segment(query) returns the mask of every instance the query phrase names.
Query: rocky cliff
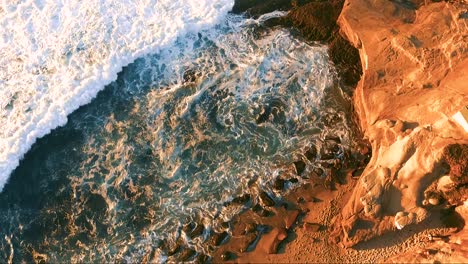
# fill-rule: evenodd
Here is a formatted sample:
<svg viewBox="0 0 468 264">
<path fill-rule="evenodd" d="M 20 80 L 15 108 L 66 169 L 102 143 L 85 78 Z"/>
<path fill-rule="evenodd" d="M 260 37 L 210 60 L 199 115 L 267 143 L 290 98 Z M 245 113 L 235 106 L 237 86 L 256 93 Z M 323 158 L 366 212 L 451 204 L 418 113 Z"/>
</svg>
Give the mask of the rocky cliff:
<svg viewBox="0 0 468 264">
<path fill-rule="evenodd" d="M 349 161 L 342 171 L 351 170 L 334 191 L 316 184 L 311 174 L 311 183 L 299 188 L 286 197 L 287 202 L 301 201 L 293 205 L 302 213 L 297 218 L 297 210 L 291 212 L 271 208 L 278 216 L 270 218 L 249 217 L 249 212 L 240 217 L 242 223 L 250 220 L 262 226 L 271 226 L 273 231 L 264 235 L 249 233 L 234 238 L 215 253 L 215 261 L 224 260 L 227 253 L 234 255 L 237 262 L 416 262 L 442 261 L 447 262 L 468 262 L 468 229 L 465 224 L 468 218 L 468 134 L 452 117 L 468 104 L 468 5 L 466 1 L 399 0 L 327 0 L 321 1 L 299 0 L 237 0 L 232 12 L 245 12 L 252 17 L 275 10 L 289 10 L 288 16 L 269 21 L 269 25 L 280 25 L 297 29 L 308 40 L 326 43 L 329 47 L 329 54 L 340 76 L 341 87 L 348 95 L 352 94 L 356 118 L 365 138 L 370 142 L 372 152 L 363 144 L 357 144 L 361 159 Z M 246 252 L 240 242 L 252 241 L 251 235 L 259 245 L 256 250 Z M 289 219 L 291 215 L 298 219 L 286 233 L 276 232 L 285 228 L 282 219 Z M 263 250 L 264 246 L 277 246 L 283 240 L 284 254 L 271 254 L 277 250 Z M 366 163 L 371 152 L 372 156 L 362 173 L 360 167 Z M 233 225 L 243 231 L 242 225 Z"/>
<path fill-rule="evenodd" d="M 363 72 L 354 94 L 354 103 L 361 127 L 372 146 L 373 156 L 354 190 L 352 197 L 336 220 L 335 239 L 344 246 L 349 247 L 384 233 L 442 218 L 443 224 L 460 229 L 460 225 L 448 220 L 461 215 L 462 209 L 454 210 L 459 206 L 466 208 L 468 195 L 466 187 L 468 183 L 468 133 L 451 117 L 468 103 L 468 19 L 467 4 L 462 1 L 434 2 L 430 1 L 382 0 L 346 0 L 338 21 L 341 31 L 359 51 Z"/>
</svg>

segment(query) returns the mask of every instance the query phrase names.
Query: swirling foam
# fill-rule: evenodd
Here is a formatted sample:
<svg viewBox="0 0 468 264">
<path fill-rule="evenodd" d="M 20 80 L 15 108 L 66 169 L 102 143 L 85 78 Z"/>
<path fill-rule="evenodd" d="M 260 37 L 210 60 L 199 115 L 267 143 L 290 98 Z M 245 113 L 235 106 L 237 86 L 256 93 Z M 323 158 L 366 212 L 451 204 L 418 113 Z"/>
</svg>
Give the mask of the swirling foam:
<svg viewBox="0 0 468 264">
<path fill-rule="evenodd" d="M 177 37 L 192 32 L 211 27 L 219 22 L 233 6 L 233 0 L 199 0 L 195 1 L 169 0 L 111 1 L 96 0 L 74 1 L 18 1 L 4 1 L 0 9 L 0 123 L 2 127 L 0 134 L 0 190 L 2 190 L 10 174 L 18 166 L 19 161 L 37 139 L 47 134 L 53 129 L 66 123 L 68 115 L 82 105 L 89 103 L 104 86 L 115 80 L 122 68 L 143 55 L 156 52 L 172 44 Z"/>
<path fill-rule="evenodd" d="M 0 259 L 7 259 L 14 247 L 14 262 L 44 259 L 48 262 L 113 262 L 117 261 L 140 262 L 148 256 L 155 262 L 177 262 L 185 249 L 195 250 L 199 256 L 212 254 L 209 233 L 229 231 L 221 222 L 229 220 L 243 205 L 226 206 L 233 198 L 249 193 L 253 204 L 258 198 L 258 190 L 270 191 L 276 176 L 297 177 L 292 162 L 301 158 L 304 152 L 313 148 L 321 155 L 327 136 L 338 136 L 344 148 L 350 142 L 348 122 L 343 100 L 333 101 L 335 75 L 333 66 L 329 63 L 326 46 L 303 42 L 287 30 L 278 28 L 267 30 L 260 23 L 267 18 L 284 14 L 272 13 L 256 20 L 230 15 L 216 27 L 186 35 L 159 52 L 139 59 L 124 69 L 117 80 L 110 85 L 89 104 L 70 115 L 68 124 L 47 136 L 15 172 L 0 198 L 0 239 Z M 304 175 L 316 168 L 327 169 L 317 160 L 303 157 L 306 164 Z M 186 224 L 194 224 L 203 228 L 202 234 L 192 235 Z M 177 243 L 182 252 L 169 254 Z M 338 159 L 343 152 L 339 149 L 331 154 Z M 279 199 L 282 192 L 274 194 Z"/>
</svg>

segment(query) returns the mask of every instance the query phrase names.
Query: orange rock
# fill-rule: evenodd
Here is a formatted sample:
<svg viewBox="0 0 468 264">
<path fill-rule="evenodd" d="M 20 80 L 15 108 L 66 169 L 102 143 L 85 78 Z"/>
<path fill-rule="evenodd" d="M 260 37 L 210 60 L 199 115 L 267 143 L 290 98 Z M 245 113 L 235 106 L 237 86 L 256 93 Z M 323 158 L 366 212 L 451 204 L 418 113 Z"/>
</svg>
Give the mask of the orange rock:
<svg viewBox="0 0 468 264">
<path fill-rule="evenodd" d="M 257 247 L 261 249 L 264 252 L 268 254 L 276 254 L 277 252 L 277 248 L 280 242 L 287 238 L 287 233 L 286 229 L 282 228 L 275 227 L 268 233 L 263 235 L 259 242 L 258 243 Z"/>
<path fill-rule="evenodd" d="M 304 226 L 303 227 L 306 231 L 311 232 L 316 232 L 320 231 L 321 225 L 316 223 L 304 223 Z"/>
<path fill-rule="evenodd" d="M 444 155 L 447 146 L 460 146 L 468 144 L 468 134 L 451 117 L 468 102 L 468 53 L 465 46 L 468 29 L 465 19 L 458 15 L 466 11 L 466 5 L 459 1 L 436 2 L 424 1 L 415 1 L 410 8 L 400 1 L 373 0 L 371 5 L 367 0 L 346 0 L 338 21 L 341 30 L 359 51 L 363 72 L 354 94 L 354 104 L 361 128 L 371 144 L 373 156 L 360 178 L 349 201 L 342 211 L 342 222 L 337 224 L 344 227 L 347 218 L 357 217 L 352 226 L 370 221 L 377 227 L 371 231 L 354 232 L 355 228 L 338 228 L 348 247 L 386 231 L 377 228 L 387 228 L 391 232 L 396 226 L 378 224 L 385 218 L 397 216 L 396 224 L 400 227 L 410 223 L 419 223 L 430 214 L 416 214 L 424 211 L 420 207 L 423 202 L 427 175 L 433 175 L 434 181 L 448 172 L 441 164 L 444 159 L 450 166 L 450 175 L 464 175 L 465 168 L 458 158 L 454 165 Z M 464 195 L 454 195 L 453 201 L 459 200 Z M 438 204 L 438 201 L 432 200 L 424 203 Z M 408 215 L 396 214 L 409 211 Z M 393 186 L 392 182 L 400 183 Z"/>
<path fill-rule="evenodd" d="M 293 224 L 295 223 L 297 218 L 299 214 L 299 210 L 293 210 L 295 211 L 288 212 L 286 217 L 284 218 L 285 226 L 286 229 L 290 229 Z"/>
</svg>

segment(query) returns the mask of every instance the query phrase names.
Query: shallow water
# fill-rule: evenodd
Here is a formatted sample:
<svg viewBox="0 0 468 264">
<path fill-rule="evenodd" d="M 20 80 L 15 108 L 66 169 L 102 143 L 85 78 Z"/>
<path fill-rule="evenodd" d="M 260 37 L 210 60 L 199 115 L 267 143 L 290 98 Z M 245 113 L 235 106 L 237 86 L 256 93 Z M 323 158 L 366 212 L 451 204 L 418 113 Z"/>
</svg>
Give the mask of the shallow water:
<svg viewBox="0 0 468 264">
<path fill-rule="evenodd" d="M 44 259 L 51 262 L 70 261 L 104 261 L 125 260 L 140 261 L 148 253 L 163 262 L 168 254 L 161 245 L 168 241 L 184 240 L 185 246 L 209 255 L 210 249 L 205 242 L 211 230 L 220 231 L 219 221 L 226 221 L 242 208 L 224 206 L 233 198 L 246 193 L 256 194 L 259 189 L 270 191 L 273 180 L 280 175 L 291 173 L 291 162 L 299 159 L 306 149 L 314 147 L 320 155 L 327 136 L 340 137 L 340 148 L 346 148 L 350 140 L 346 111 L 335 83 L 335 72 L 328 60 L 326 47 L 318 44 L 307 43 L 281 28 L 266 30 L 261 25 L 263 18 L 252 20 L 231 15 L 213 29 L 188 34 L 160 52 L 142 57 L 123 69 L 116 79 L 89 104 L 82 107 L 69 116 L 68 123 L 37 142 L 15 170 L 0 196 L 0 212 L 1 260 L 12 256 L 14 261 Z M 184 224 L 192 221 L 204 224 L 203 234 L 192 239 L 182 230 Z M 318 165 L 307 161 L 306 171 Z M 334 158 L 341 158 L 342 151 L 337 151 Z M 257 187 L 248 186 L 254 180 Z"/>
</svg>

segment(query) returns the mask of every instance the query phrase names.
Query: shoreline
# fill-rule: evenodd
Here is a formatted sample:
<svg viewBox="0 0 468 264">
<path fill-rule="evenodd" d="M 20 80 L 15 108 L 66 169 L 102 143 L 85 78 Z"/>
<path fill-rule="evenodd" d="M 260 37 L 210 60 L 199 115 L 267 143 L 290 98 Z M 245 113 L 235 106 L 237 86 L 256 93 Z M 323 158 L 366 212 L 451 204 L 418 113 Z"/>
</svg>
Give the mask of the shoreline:
<svg viewBox="0 0 468 264">
<path fill-rule="evenodd" d="M 283 204 L 266 208 L 273 211 L 273 216 L 262 216 L 250 209 L 242 213 L 233 220 L 232 238 L 215 251 L 212 261 L 255 262 L 388 262 L 467 261 L 466 253 L 468 237 L 464 223 L 468 217 L 466 184 L 468 180 L 467 163 L 468 135 L 451 121 L 433 114 L 422 118 L 424 122 L 412 121 L 419 112 L 408 114 L 404 113 L 405 105 L 412 106 L 411 101 L 426 92 L 449 100 L 460 107 L 468 97 L 468 90 L 462 86 L 466 77 L 455 78 L 453 74 L 439 75 L 437 86 L 429 92 L 426 84 L 414 89 L 414 77 L 405 83 L 404 66 L 411 68 L 411 61 L 388 55 L 393 61 L 383 65 L 386 69 L 384 78 L 369 77 L 374 71 L 380 77 L 382 71 L 372 60 L 380 61 L 378 52 L 385 51 L 387 39 L 385 29 L 389 26 L 412 32 L 408 41 L 415 42 L 420 31 L 410 30 L 414 27 L 424 33 L 428 24 L 435 20 L 433 13 L 438 7 L 448 11 L 438 17 L 460 10 L 459 19 L 463 20 L 463 3 L 428 3 L 416 1 L 410 5 L 380 1 L 371 6 L 362 1 L 339 1 L 307 3 L 300 1 L 273 1 L 276 5 L 261 4 L 248 6 L 246 1 L 236 1 L 233 11 L 255 16 L 273 9 L 291 9 L 286 17 L 271 22 L 272 27 L 278 25 L 297 28 L 307 40 L 328 42 L 330 57 L 336 66 L 345 93 L 353 96 L 356 121 L 365 138 L 370 140 L 374 154 L 359 178 L 356 166 L 345 166 L 340 171 L 342 181 L 336 185 L 336 190 L 329 190 L 321 179 L 311 177 L 310 182 L 295 189 L 287 195 Z M 400 106 L 403 111 L 392 107 L 390 112 L 380 107 L 374 96 L 382 86 L 390 92 L 387 81 L 403 78 L 402 87 L 413 87 L 410 91 L 397 91 L 396 96 L 404 101 Z M 368 190 L 369 180 L 372 186 L 382 186 L 375 181 L 383 177 L 374 169 L 389 163 L 391 176 L 382 176 L 399 189 L 403 185 L 415 186 L 416 193 L 403 193 L 399 197 L 387 187 Z M 454 23 L 436 29 L 441 38 L 431 40 L 432 44 L 426 50 L 436 50 L 445 36 L 467 33 L 466 23 L 454 19 Z M 450 70 L 460 73 L 466 72 L 466 50 L 461 49 L 450 61 Z M 414 160 L 428 168 L 408 168 L 416 177 L 412 179 L 404 176 L 406 162 Z M 402 140 L 411 142 L 416 151 L 409 154 L 403 145 L 401 152 L 394 150 Z M 453 98 L 457 93 L 447 94 L 443 90 L 446 80 L 453 87 L 458 87 L 460 98 Z M 436 189 L 442 178 L 454 182 L 448 190 Z M 373 24 L 380 26 L 381 43 L 375 43 Z M 440 140 L 436 148 L 429 140 L 440 139 L 440 134 L 451 135 L 453 140 Z M 406 56 L 415 50 L 390 50 L 388 54 L 400 53 Z M 435 151 L 442 154 L 429 156 L 421 154 L 418 149 Z M 428 122 L 437 129 L 428 135 L 423 131 Z M 429 101 L 419 111 L 439 100 L 425 96 Z M 437 59 L 443 63 L 440 57 L 426 63 L 435 66 Z M 386 102 L 395 95 L 379 97 Z M 392 123 L 382 127 L 376 120 Z M 433 81 L 430 73 L 420 77 Z M 395 199 L 402 201 L 398 207 L 393 206 Z M 445 108 L 439 107 L 438 111 L 447 111 L 448 106 L 445 101 Z M 415 208 L 413 194 L 418 195 Z M 346 35 L 353 47 L 340 34 Z M 437 69 L 428 66 L 432 70 L 437 77 Z M 373 10 L 385 10 L 381 15 Z M 450 106 L 448 112 L 454 111 L 456 107 Z M 395 126 L 403 126 L 401 130 L 395 130 Z M 391 119 L 392 115 L 396 116 L 396 122 Z M 355 57 L 358 50 L 360 59 Z M 414 214 L 415 220 L 408 219 Z"/>
</svg>

